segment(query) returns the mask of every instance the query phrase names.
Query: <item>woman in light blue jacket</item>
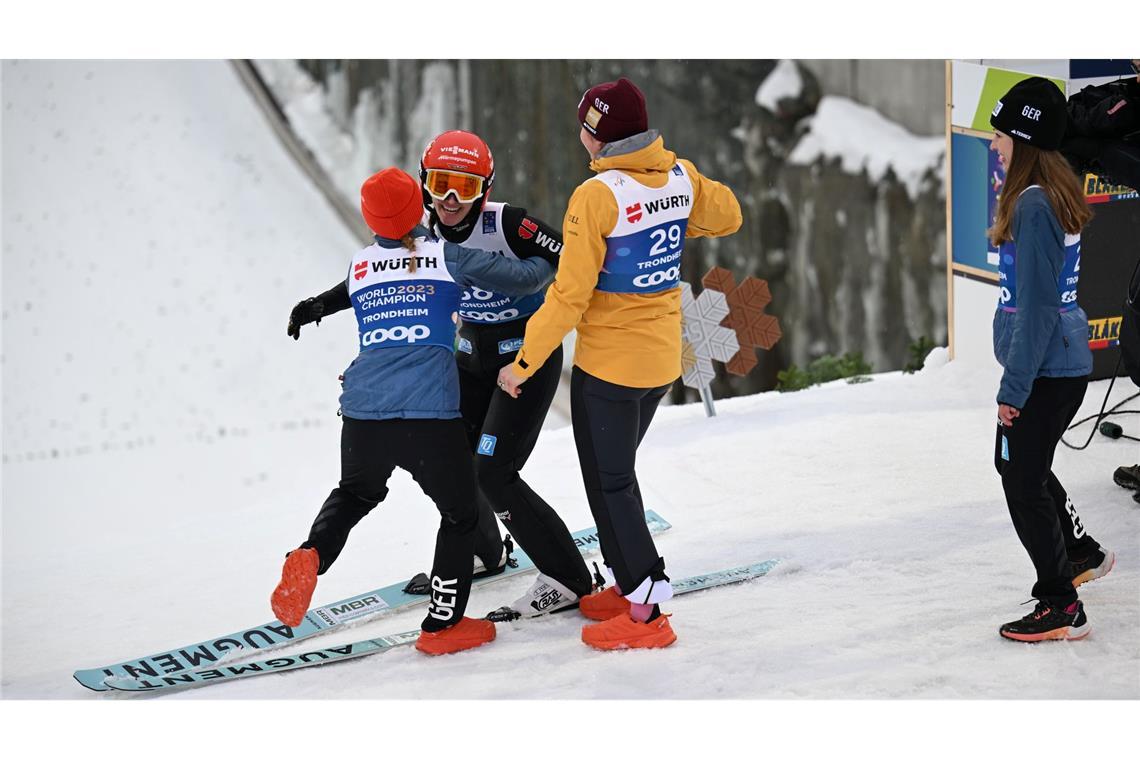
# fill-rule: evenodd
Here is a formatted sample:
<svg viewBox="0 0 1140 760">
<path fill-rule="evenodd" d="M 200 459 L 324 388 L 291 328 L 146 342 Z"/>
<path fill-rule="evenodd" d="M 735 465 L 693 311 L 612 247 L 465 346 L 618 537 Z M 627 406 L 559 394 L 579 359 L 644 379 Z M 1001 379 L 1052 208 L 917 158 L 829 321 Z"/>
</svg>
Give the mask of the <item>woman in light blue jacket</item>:
<svg viewBox="0 0 1140 760">
<path fill-rule="evenodd" d="M 1000 295 L 993 328 L 995 357 L 1004 369 L 997 398 L 999 420 L 994 456 L 1015 530 L 1035 566 L 1037 579 L 1031 593 L 1038 603 L 1029 615 L 999 627 L 1002 637 L 1022 641 L 1083 638 L 1092 630 L 1075 588 L 1110 571 L 1115 557 L 1087 533 L 1066 491 L 1051 470 L 1056 446 L 1083 402 L 1092 366 L 1087 317 L 1076 299 L 1080 267 L 1080 231 L 1092 216 L 1077 178 L 1059 151 L 1067 120 L 1065 97 L 1051 81 L 1036 76 L 1016 84 L 997 104 L 990 119 L 996 133 L 991 145 L 1007 175 L 989 236 L 1000 251 Z"/>
<path fill-rule="evenodd" d="M 346 280 L 325 293 L 297 304 L 290 317 L 288 333 L 296 339 L 301 326 L 351 306 L 358 322 L 360 353 L 344 372 L 342 396 L 341 480 L 322 506 L 304 543 L 287 555 L 280 582 L 270 601 L 279 620 L 295 628 L 303 621 L 318 578 L 338 557 L 352 528 L 387 495 L 387 480 L 397 466 L 408 471 L 441 513 L 430 586 L 431 598 L 416 647 L 427 654 L 443 654 L 473 647 L 495 639 L 493 622 L 463 617 L 472 580 L 475 533 L 478 519 L 475 470 L 461 417 L 458 372 L 453 353 L 462 289 L 476 287 L 522 296 L 544 289 L 554 276 L 555 264 L 537 256 L 520 260 L 441 241 L 420 224 L 423 210 L 420 184 L 404 171 L 390 167 L 369 178 L 362 187 L 362 213 L 376 240 L 353 256 Z"/>
</svg>

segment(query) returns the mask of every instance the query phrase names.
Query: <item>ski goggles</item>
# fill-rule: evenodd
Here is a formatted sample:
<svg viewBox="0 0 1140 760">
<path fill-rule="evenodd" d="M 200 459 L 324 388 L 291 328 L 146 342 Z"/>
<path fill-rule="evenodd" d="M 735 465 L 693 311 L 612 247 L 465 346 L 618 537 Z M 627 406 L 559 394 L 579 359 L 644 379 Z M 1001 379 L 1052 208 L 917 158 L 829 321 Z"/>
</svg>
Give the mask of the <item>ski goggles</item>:
<svg viewBox="0 0 1140 760">
<path fill-rule="evenodd" d="M 449 170 L 431 169 L 426 171 L 425 186 L 430 196 L 439 200 L 443 200 L 453 192 L 461 203 L 466 203 L 474 201 L 482 195 L 485 181 L 482 176 Z"/>
</svg>

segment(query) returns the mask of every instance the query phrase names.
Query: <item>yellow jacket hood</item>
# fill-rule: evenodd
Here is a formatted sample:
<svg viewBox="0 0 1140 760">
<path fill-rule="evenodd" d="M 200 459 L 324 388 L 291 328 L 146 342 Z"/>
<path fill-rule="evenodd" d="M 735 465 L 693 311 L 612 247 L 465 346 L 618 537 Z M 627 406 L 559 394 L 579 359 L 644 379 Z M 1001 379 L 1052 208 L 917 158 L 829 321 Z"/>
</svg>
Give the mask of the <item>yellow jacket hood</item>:
<svg viewBox="0 0 1140 760">
<path fill-rule="evenodd" d="M 598 173 L 613 169 L 636 175 L 660 172 L 663 176 L 676 164 L 677 158 L 675 153 L 665 148 L 663 139 L 654 129 L 614 143 L 607 144 L 598 155 L 590 162 L 590 169 Z"/>
</svg>

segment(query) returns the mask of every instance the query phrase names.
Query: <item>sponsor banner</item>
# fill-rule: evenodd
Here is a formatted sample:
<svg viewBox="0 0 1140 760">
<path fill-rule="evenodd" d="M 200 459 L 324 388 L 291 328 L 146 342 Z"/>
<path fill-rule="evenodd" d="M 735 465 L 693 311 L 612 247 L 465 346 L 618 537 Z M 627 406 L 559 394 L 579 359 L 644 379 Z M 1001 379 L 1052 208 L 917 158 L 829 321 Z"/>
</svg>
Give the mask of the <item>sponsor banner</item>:
<svg viewBox="0 0 1140 760">
<path fill-rule="evenodd" d="M 1093 351 L 1093 380 L 1110 377 L 1116 368 L 1119 357 L 1119 334 L 1128 282 L 1140 254 L 1135 241 L 1140 238 L 1140 202 L 1102 202 L 1095 207 L 1093 219 L 1082 232 L 1082 246 L 1079 303 L 1089 317 L 1089 344 Z"/>
<path fill-rule="evenodd" d="M 1084 192 L 1088 203 L 1093 204 L 1140 199 L 1140 194 L 1137 190 L 1124 185 L 1114 185 L 1110 184 L 1094 174 L 1086 174 L 1084 178 Z"/>
<path fill-rule="evenodd" d="M 1089 320 L 1089 344 L 1091 349 L 1095 351 L 1119 346 L 1120 329 L 1122 322 L 1122 315 L 1119 316 L 1093 320 Z"/>
</svg>

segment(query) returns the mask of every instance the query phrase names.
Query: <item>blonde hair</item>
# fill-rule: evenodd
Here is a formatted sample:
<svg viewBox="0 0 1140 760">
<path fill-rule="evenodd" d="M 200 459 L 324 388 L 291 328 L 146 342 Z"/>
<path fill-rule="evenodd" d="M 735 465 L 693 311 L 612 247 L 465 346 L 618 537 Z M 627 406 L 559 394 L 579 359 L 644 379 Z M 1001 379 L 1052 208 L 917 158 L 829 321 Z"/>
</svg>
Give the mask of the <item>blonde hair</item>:
<svg viewBox="0 0 1140 760">
<path fill-rule="evenodd" d="M 413 253 L 416 251 L 416 241 L 411 232 L 409 232 L 402 237 L 400 241 L 404 248 Z M 408 272 L 414 274 L 417 270 L 417 264 L 415 256 L 409 257 Z"/>
<path fill-rule="evenodd" d="M 1007 175 L 992 226 L 986 232 L 993 246 L 999 246 L 1004 242 L 1012 240 L 1012 221 L 1017 199 L 1025 189 L 1033 185 L 1040 185 L 1044 190 L 1061 227 L 1067 234 L 1078 234 L 1093 216 L 1084 195 L 1080 182 L 1068 163 L 1058 151 L 1044 150 L 1022 142 L 1016 142 Z"/>
</svg>

